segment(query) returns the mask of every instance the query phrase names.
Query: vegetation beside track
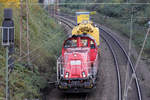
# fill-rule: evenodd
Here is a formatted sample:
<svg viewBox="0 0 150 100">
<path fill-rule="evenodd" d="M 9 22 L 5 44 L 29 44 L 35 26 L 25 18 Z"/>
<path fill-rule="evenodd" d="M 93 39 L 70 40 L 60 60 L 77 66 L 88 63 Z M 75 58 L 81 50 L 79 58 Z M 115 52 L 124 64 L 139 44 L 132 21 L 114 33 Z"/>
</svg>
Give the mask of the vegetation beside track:
<svg viewBox="0 0 150 100">
<path fill-rule="evenodd" d="M 73 14 L 73 16 L 75 12 L 80 10 L 81 9 L 85 9 L 85 8 L 89 11 L 95 11 L 98 13 L 95 15 L 93 15 L 93 20 L 110 28 L 117 31 L 123 35 L 129 38 L 130 37 L 131 25 L 131 14 L 133 14 L 133 37 L 133 42 L 138 50 L 140 50 L 141 47 L 148 27 L 148 22 L 150 19 L 150 15 L 149 11 L 150 9 L 150 5 L 146 4 L 104 4 L 105 3 L 127 3 L 127 1 L 125 0 L 108 0 L 110 1 L 102 0 L 87 0 L 88 3 L 94 3 L 94 4 L 90 4 L 86 5 L 87 4 L 82 5 L 82 3 L 85 3 L 85 1 L 77 0 L 78 1 L 69 0 L 65 0 L 61 2 L 68 3 L 73 3 L 71 4 L 67 4 L 60 7 L 62 7 L 61 10 L 62 11 L 66 13 Z M 148 40 L 144 49 L 144 56 L 146 59 L 150 59 L 150 37 L 149 35 Z M 137 0 L 131 1 L 133 0 L 128 0 L 128 3 L 146 3 L 150 1 L 148 0 L 142 0 L 144 1 Z M 133 9 L 133 13 L 132 12 L 132 7 Z M 75 3 L 77 4 L 72 4 Z M 95 3 L 100 3 L 98 4 Z M 103 4 L 101 4 L 102 2 Z"/>
<path fill-rule="evenodd" d="M 60 25 L 57 24 L 55 20 L 49 17 L 48 18 L 48 13 L 41 7 L 38 5 L 29 5 L 29 24 L 30 44 L 30 51 L 32 52 L 30 55 L 30 65 L 27 65 L 27 57 L 23 57 L 27 54 L 27 50 L 26 43 L 27 45 L 26 38 L 26 10 L 24 7 L 23 12 L 23 18 L 22 49 L 22 55 L 20 58 L 19 54 L 19 50 L 20 24 L 20 9 L 13 6 L 11 6 L 13 9 L 13 17 L 15 25 L 15 52 L 14 56 L 16 60 L 14 68 L 10 75 L 9 79 L 10 93 L 11 100 L 24 100 L 25 98 L 30 99 L 41 98 L 42 95 L 41 90 L 48 86 L 48 82 L 54 73 L 55 73 L 56 59 L 60 54 L 60 49 L 63 41 L 65 37 L 63 33 L 64 33 L 63 30 Z M 3 100 L 5 97 L 5 49 L 0 44 L 0 100 Z M 3 17 L 3 15 L 4 5 L 0 3 L 0 23 L 2 23 Z M 0 36 L 0 43 L 1 41 L 1 34 Z M 25 7 L 25 5 L 22 6 Z M 17 60 L 20 59 L 21 58 L 21 60 Z"/>
</svg>

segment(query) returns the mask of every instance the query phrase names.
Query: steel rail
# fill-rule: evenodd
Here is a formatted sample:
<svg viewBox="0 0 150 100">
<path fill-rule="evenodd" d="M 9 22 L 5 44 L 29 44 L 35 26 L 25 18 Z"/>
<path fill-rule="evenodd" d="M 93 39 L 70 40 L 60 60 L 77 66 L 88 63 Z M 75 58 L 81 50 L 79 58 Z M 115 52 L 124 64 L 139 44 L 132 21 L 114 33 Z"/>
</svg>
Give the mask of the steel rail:
<svg viewBox="0 0 150 100">
<path fill-rule="evenodd" d="M 122 100 L 121 97 L 122 96 L 122 90 L 121 90 L 121 77 L 120 77 L 121 75 L 120 75 L 120 71 L 119 71 L 119 64 L 118 64 L 118 61 L 117 58 L 113 49 L 109 42 L 108 42 L 108 40 L 103 37 L 103 38 L 106 42 L 109 48 L 110 48 L 112 54 L 114 59 L 114 62 L 116 67 L 116 73 L 117 73 L 117 82 L 118 82 L 118 100 Z M 68 23 L 70 23 L 69 21 L 66 20 L 66 18 L 63 18 L 63 22 L 65 22 L 66 25 L 69 25 Z M 75 25 L 73 22 L 71 22 L 74 27 Z M 86 96 L 86 100 L 87 100 L 87 96 Z M 60 19 L 62 18 L 62 17 Z M 69 22 L 67 23 L 67 22 Z M 72 27 L 72 26 L 71 26 Z"/>
<path fill-rule="evenodd" d="M 125 55 L 125 56 L 128 61 L 133 74 L 134 74 L 135 82 L 136 82 L 136 86 L 138 94 L 138 96 L 139 100 L 142 100 L 141 90 L 140 87 L 137 76 L 135 69 L 131 60 L 126 51 L 119 41 L 120 40 L 118 40 L 111 34 L 109 33 L 111 32 L 108 32 L 101 27 L 100 26 L 99 24 L 99 28 L 105 32 L 105 33 L 111 37 L 113 38 L 111 39 L 114 39 L 118 45 L 122 50 Z"/>
<path fill-rule="evenodd" d="M 116 68 L 117 75 L 118 87 L 118 100 L 122 100 L 122 94 L 121 81 L 121 75 L 120 74 L 118 61 L 115 53 L 112 47 L 109 42 L 105 37 L 101 36 L 105 41 L 108 46 L 109 47 L 114 59 L 114 61 Z"/>
<path fill-rule="evenodd" d="M 56 19 L 60 21 L 66 25 L 72 30 L 75 25 L 76 24 L 73 24 L 69 22 L 68 22 L 65 20 L 57 17 Z M 81 94 L 81 98 L 80 96 L 81 100 L 88 100 L 88 95 L 87 94 L 82 96 Z M 69 96 L 66 95 L 65 98 L 65 100 L 69 100 Z"/>
<path fill-rule="evenodd" d="M 141 100 L 142 100 L 141 90 L 140 87 L 137 77 L 137 75 L 132 62 L 126 51 L 119 41 L 120 40 L 118 40 L 111 34 L 109 34 L 111 33 L 105 30 L 98 24 L 99 29 L 103 30 L 106 34 L 110 36 L 118 45 L 120 48 L 121 50 L 122 48 L 123 53 L 124 53 L 126 58 L 129 63 L 131 70 L 135 77 L 134 76 L 135 79 L 138 96 L 138 99 Z M 65 18 L 61 16 L 58 17 L 60 17 L 66 21 L 68 21 L 68 22 L 73 24 L 74 26 L 75 24 L 72 20 Z"/>
</svg>

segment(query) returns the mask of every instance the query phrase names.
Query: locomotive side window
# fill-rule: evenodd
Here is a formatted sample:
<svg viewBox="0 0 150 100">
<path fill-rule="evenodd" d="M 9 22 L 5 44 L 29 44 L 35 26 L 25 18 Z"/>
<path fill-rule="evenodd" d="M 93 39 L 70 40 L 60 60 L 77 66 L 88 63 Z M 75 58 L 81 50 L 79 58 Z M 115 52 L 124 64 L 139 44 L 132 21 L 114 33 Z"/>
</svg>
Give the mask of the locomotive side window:
<svg viewBox="0 0 150 100">
<path fill-rule="evenodd" d="M 64 45 L 64 49 L 65 48 L 77 47 L 77 40 L 75 39 L 71 39 L 73 40 L 67 40 Z"/>
<path fill-rule="evenodd" d="M 81 46 L 83 47 L 87 47 L 88 45 L 88 40 L 86 39 L 81 39 Z"/>
<path fill-rule="evenodd" d="M 64 48 L 69 48 L 71 45 L 71 40 L 67 40 L 64 45 Z"/>
<path fill-rule="evenodd" d="M 77 41 L 78 40 L 74 39 L 72 41 L 71 47 L 77 47 Z"/>
<path fill-rule="evenodd" d="M 95 49 L 95 46 L 93 41 L 90 41 L 90 45 L 91 49 Z"/>
</svg>

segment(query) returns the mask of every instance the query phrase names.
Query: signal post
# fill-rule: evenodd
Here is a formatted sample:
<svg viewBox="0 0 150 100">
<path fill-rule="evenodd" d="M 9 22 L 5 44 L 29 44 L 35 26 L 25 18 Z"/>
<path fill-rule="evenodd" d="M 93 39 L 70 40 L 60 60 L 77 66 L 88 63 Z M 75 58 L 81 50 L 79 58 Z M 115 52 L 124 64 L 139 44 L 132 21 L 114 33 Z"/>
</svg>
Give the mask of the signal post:
<svg viewBox="0 0 150 100">
<path fill-rule="evenodd" d="M 2 27 L 0 27 L 2 31 L 2 44 L 6 49 L 6 63 L 5 61 L 6 69 L 6 78 L 5 76 L 6 84 L 6 91 L 5 89 L 6 95 L 6 100 L 9 100 L 9 72 L 8 74 L 9 68 L 12 68 L 13 66 L 13 59 L 14 58 L 8 57 L 12 55 L 14 48 L 14 23 L 12 19 L 12 9 L 8 8 L 7 8 L 5 9 L 4 10 L 4 19 L 2 23 Z"/>
</svg>

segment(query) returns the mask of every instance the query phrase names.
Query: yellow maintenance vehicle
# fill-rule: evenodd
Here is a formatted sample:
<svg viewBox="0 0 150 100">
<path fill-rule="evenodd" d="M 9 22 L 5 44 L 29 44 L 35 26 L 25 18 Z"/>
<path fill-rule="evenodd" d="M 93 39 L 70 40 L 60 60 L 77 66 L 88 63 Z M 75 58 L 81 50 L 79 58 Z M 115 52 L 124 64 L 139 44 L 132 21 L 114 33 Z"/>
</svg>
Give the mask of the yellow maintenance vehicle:
<svg viewBox="0 0 150 100">
<path fill-rule="evenodd" d="M 82 35 L 86 34 L 92 36 L 96 42 L 98 47 L 100 45 L 99 32 L 99 28 L 95 26 L 94 26 L 92 21 L 90 21 L 90 12 L 76 12 L 77 26 L 74 27 L 72 31 L 72 35 Z"/>
</svg>

